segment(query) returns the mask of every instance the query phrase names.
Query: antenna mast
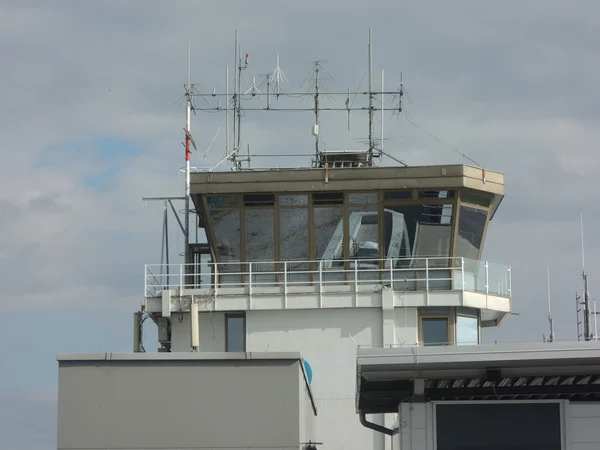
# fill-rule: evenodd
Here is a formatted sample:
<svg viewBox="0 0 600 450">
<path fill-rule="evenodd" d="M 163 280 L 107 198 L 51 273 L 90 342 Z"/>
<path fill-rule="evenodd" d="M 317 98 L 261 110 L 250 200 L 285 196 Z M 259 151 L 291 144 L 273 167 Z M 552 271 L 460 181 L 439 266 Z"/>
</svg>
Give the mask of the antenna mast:
<svg viewBox="0 0 600 450">
<path fill-rule="evenodd" d="M 588 341 L 594 339 L 594 334 L 592 330 L 591 321 L 591 312 L 588 288 L 588 280 L 587 275 L 585 269 L 584 246 L 583 223 L 583 214 L 581 214 L 580 219 L 581 241 L 582 269 L 583 287 L 584 325 L 584 340 Z"/>
<path fill-rule="evenodd" d="M 192 140 L 191 137 L 191 112 L 192 108 L 191 91 L 190 52 L 190 42 L 188 39 L 187 44 L 187 73 L 185 90 L 186 92 L 186 114 L 185 137 L 185 159 L 186 163 L 185 170 L 185 215 L 184 236 L 185 240 L 184 257 L 184 263 L 186 264 L 190 262 L 189 257 L 189 219 L 190 209 L 189 205 L 190 195 L 190 158 L 191 152 L 190 145 Z"/>
<path fill-rule="evenodd" d="M 372 80 L 372 35 L 371 28 L 369 28 L 368 55 L 368 79 L 369 87 L 368 85 L 369 105 L 369 147 L 368 151 L 369 155 L 369 165 L 373 164 L 372 163 L 373 153 L 374 144 L 373 146 L 373 103 Z"/>
<path fill-rule="evenodd" d="M 319 157 L 319 95 L 319 63 L 317 60 L 315 63 L 315 88 L 314 101 L 315 121 L 315 125 L 313 129 L 313 134 L 315 137 L 315 161 L 318 161 Z"/>
<path fill-rule="evenodd" d="M 314 117 L 313 133 L 316 161 L 312 166 L 317 168 L 335 159 L 335 164 L 351 167 L 374 166 L 374 159 L 385 155 L 405 166 L 406 164 L 383 152 L 385 111 L 402 112 L 402 82 L 398 90 L 384 90 L 384 72 L 381 70 L 381 89 L 373 89 L 373 66 L 372 29 L 369 28 L 368 51 L 368 89 L 361 90 L 360 83 L 357 90 L 330 92 L 323 86 L 324 79 L 330 76 L 318 60 L 314 65 L 309 90 L 304 92 L 294 91 L 288 92 L 282 88 L 284 83 L 289 83 L 281 68 L 278 54 L 275 69 L 265 78 L 266 90 L 257 85 L 255 74 L 251 79 L 251 87 L 242 84 L 242 72 L 249 67 L 249 55 L 242 52 L 238 31 L 235 29 L 234 52 L 234 79 L 229 81 L 231 64 L 225 67 L 226 80 L 224 93 L 219 93 L 214 89 L 210 92 L 203 93 L 195 90 L 188 79 L 186 87 L 186 96 L 189 101 L 190 111 L 225 113 L 225 157 L 212 170 L 225 161 L 229 162 L 234 170 L 242 170 L 242 165 L 246 160 L 250 166 L 250 157 L 293 156 L 264 154 L 242 155 L 242 146 L 247 147 L 249 143 L 241 141 L 241 120 L 243 115 L 249 112 L 310 112 Z M 350 129 L 350 111 L 359 111 L 368 113 L 369 126 L 368 137 L 368 149 L 354 151 L 345 149 L 335 150 L 325 157 L 320 142 L 320 123 L 322 114 L 341 110 L 348 115 L 348 129 Z M 381 111 L 381 136 L 375 137 L 380 131 L 374 132 L 375 111 Z M 302 100 L 309 96 L 314 104 L 302 106 L 292 104 L 294 97 Z M 192 101 L 194 97 L 202 97 L 209 106 L 194 107 Z M 336 97 L 343 96 L 345 103 L 342 107 L 335 105 Z M 384 102 L 388 95 L 393 95 L 393 100 L 387 100 L 387 107 Z M 361 97 L 361 104 L 354 105 L 355 99 Z M 382 100 L 380 105 L 375 103 L 375 98 Z M 190 135 L 190 145 L 195 145 Z M 225 101 L 224 107 L 221 99 L 224 95 Z M 186 132 L 190 130 L 187 123 Z"/>
<path fill-rule="evenodd" d="M 547 282 L 548 304 L 548 318 L 550 330 L 550 333 L 548 342 L 554 342 L 555 338 L 554 334 L 553 321 L 551 309 L 550 283 L 550 268 L 548 265 L 547 272 Z"/>
</svg>

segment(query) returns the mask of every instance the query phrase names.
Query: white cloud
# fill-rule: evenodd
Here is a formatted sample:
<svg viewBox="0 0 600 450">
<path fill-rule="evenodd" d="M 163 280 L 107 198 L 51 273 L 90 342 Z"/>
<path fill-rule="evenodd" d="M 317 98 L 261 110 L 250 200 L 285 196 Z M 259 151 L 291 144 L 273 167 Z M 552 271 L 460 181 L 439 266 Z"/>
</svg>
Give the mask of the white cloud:
<svg viewBox="0 0 600 450">
<path fill-rule="evenodd" d="M 0 16 L 0 51 L 6 62 L 5 104 L 0 119 L 0 212 L 0 265 L 9 282 L 1 308 L 112 305 L 135 304 L 142 285 L 141 265 L 158 261 L 161 207 L 153 203 L 145 212 L 140 198 L 145 195 L 181 195 L 183 109 L 174 105 L 181 96 L 185 73 L 185 40 L 192 39 L 193 80 L 206 90 L 223 87 L 224 64 L 232 65 L 233 27 L 238 26 L 244 47 L 251 55 L 251 65 L 244 79 L 271 70 L 277 53 L 293 86 L 298 88 L 315 57 L 327 59 L 326 68 L 336 79 L 335 89 L 356 88 L 366 68 L 366 28 L 373 25 L 375 68 L 385 66 L 387 85 L 396 87 L 401 70 L 413 103 L 404 103 L 414 121 L 488 167 L 506 172 L 507 196 L 489 232 L 497 227 L 514 252 L 509 255 L 489 240 L 490 254 L 516 264 L 530 257 L 524 220 L 540 234 L 550 233 L 549 220 L 566 210 L 560 222 L 576 221 L 575 210 L 596 218 L 593 194 L 599 169 L 595 147 L 597 110 L 590 107 L 599 70 L 591 41 L 597 20 L 591 3 L 577 11 L 554 1 L 541 9 L 522 4 L 482 8 L 477 2 L 408 7 L 390 3 L 371 9 L 358 2 L 319 4 L 319 14 L 313 14 L 317 3 L 220 6 L 181 2 L 146 2 L 87 4 L 67 2 L 61 7 L 14 1 L 3 4 Z M 245 141 L 262 153 L 313 153 L 310 113 L 273 118 L 248 115 L 243 123 Z M 386 120 L 387 136 L 400 135 L 387 141 L 387 151 L 414 164 L 466 161 L 404 120 Z M 364 117 L 352 113 L 352 132 L 346 133 L 346 116 L 324 117 L 323 137 L 329 147 L 352 147 L 367 133 Z M 223 130 L 206 160 L 201 159 L 223 117 L 199 113 L 192 126 L 199 149 L 193 164 L 204 165 L 220 160 L 223 150 Z M 108 161 L 93 148 L 102 136 L 128 140 L 142 150 L 138 155 Z M 567 253 L 575 232 L 566 227 L 568 239 L 555 238 L 552 247 L 540 247 L 537 259 L 547 261 Z M 101 173 L 106 167 L 117 171 L 107 191 L 98 191 L 82 184 L 82 174 Z M 597 247 L 593 236 L 589 237 L 592 258 Z M 60 148 L 71 148 L 67 157 L 60 158 Z M 45 162 L 52 147 L 54 159 Z"/>
</svg>

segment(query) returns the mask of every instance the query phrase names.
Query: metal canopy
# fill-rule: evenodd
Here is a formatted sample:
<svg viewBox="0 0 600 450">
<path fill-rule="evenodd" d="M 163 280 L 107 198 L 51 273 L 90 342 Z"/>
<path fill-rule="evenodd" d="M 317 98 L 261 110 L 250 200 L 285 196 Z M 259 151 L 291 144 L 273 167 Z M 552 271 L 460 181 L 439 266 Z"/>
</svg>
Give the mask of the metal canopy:
<svg viewBox="0 0 600 450">
<path fill-rule="evenodd" d="M 373 413 L 397 412 L 399 402 L 453 400 L 521 400 L 544 399 L 568 399 L 576 401 L 600 401 L 600 342 L 583 342 L 542 344 L 510 344 L 474 346 L 393 348 L 389 349 L 362 349 L 358 351 L 357 366 L 357 412 L 368 414 Z"/>
</svg>

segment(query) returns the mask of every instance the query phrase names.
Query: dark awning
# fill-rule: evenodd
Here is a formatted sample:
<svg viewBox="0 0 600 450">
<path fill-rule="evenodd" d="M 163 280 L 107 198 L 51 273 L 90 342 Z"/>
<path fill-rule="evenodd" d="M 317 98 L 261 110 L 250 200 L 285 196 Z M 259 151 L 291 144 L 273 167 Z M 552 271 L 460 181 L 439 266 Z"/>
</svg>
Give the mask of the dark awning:
<svg viewBox="0 0 600 450">
<path fill-rule="evenodd" d="M 420 400 L 484 400 L 567 399 L 582 401 L 600 401 L 600 342 L 584 342 L 541 344 L 509 344 L 470 346 L 432 347 L 414 347 L 379 349 L 360 349 L 357 358 L 357 412 L 368 413 L 398 412 L 398 403 L 403 401 Z"/>
</svg>

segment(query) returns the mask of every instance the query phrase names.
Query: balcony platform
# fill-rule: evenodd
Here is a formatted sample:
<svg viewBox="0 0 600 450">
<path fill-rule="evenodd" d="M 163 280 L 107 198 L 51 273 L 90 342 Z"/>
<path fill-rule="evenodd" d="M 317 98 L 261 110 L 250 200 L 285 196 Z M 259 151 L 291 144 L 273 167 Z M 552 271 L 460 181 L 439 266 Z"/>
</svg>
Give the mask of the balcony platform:
<svg viewBox="0 0 600 450">
<path fill-rule="evenodd" d="M 145 312 L 169 317 L 172 313 L 189 312 L 192 298 L 198 303 L 201 311 L 236 311 L 337 308 L 381 308 L 465 306 L 480 309 L 482 326 L 497 326 L 511 310 L 511 267 L 457 258 L 417 258 L 408 262 L 397 260 L 340 261 L 340 268 L 325 268 L 321 261 L 234 263 L 205 264 L 203 273 L 194 273 L 199 265 L 147 265 L 145 269 Z"/>
</svg>

